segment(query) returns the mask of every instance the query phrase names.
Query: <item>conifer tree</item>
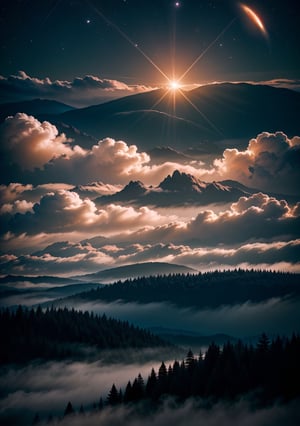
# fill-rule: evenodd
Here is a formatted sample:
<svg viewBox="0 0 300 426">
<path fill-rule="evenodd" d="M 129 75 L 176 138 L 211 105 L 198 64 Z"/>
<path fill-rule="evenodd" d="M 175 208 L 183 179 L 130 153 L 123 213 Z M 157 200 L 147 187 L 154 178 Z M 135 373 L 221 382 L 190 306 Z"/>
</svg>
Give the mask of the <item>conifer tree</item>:
<svg viewBox="0 0 300 426">
<path fill-rule="evenodd" d="M 119 394 L 115 385 L 116 384 L 113 384 L 111 389 L 108 395 L 107 399 L 107 403 L 110 405 L 117 405 L 119 402 Z"/>
<path fill-rule="evenodd" d="M 69 415 L 73 415 L 74 414 L 74 410 L 72 405 L 70 401 L 69 401 L 65 409 L 64 413 L 64 417 Z"/>
</svg>

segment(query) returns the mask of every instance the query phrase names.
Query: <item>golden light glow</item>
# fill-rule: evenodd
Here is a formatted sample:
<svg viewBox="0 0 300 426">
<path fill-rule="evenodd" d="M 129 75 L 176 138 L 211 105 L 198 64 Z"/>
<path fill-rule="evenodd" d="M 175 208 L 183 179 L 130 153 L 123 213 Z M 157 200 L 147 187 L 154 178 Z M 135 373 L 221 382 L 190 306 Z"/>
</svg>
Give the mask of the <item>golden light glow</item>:
<svg viewBox="0 0 300 426">
<path fill-rule="evenodd" d="M 179 89 L 180 89 L 181 86 L 179 82 L 175 80 L 171 80 L 169 83 L 169 87 L 170 89 L 175 91 Z"/>
<path fill-rule="evenodd" d="M 262 21 L 256 13 L 249 7 L 243 4 L 241 4 L 241 7 L 242 9 L 252 21 L 264 34 L 267 34 L 267 32 Z"/>
</svg>

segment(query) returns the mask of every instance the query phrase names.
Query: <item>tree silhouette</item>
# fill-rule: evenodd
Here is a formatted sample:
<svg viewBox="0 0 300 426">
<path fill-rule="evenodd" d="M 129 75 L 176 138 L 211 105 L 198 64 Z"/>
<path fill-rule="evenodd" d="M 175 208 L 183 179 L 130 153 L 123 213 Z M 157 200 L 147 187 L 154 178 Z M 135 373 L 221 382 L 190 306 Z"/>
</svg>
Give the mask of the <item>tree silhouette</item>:
<svg viewBox="0 0 300 426">
<path fill-rule="evenodd" d="M 179 402 L 191 396 L 206 397 L 213 400 L 233 400 L 242 395 L 251 392 L 259 404 L 265 405 L 277 400 L 286 401 L 300 396 L 300 336 L 294 334 L 291 339 L 278 337 L 271 342 L 266 335 L 262 335 L 255 347 L 245 344 L 240 341 L 234 344 L 228 342 L 224 344 L 222 348 L 214 343 L 210 344 L 204 356 L 200 354 L 197 360 L 190 349 L 187 354 L 185 360 L 180 363 L 176 361 L 167 368 L 163 361 L 157 375 L 153 368 L 144 387 L 141 375 L 134 379 L 133 386 L 129 381 L 126 387 L 124 397 L 124 402 L 134 402 L 143 399 L 150 399 L 158 402 L 163 395 L 171 395 L 177 397 Z M 109 394 L 116 394 L 116 390 Z"/>
<path fill-rule="evenodd" d="M 64 417 L 67 416 L 72 415 L 74 414 L 74 410 L 72 405 L 70 401 L 69 401 L 65 409 L 64 413 Z"/>
<path fill-rule="evenodd" d="M 41 308 L 28 310 L 19 306 L 15 312 L 0 309 L 0 339 L 1 343 L 0 358 L 0 364 L 16 362 L 21 363 L 29 361 L 35 358 L 46 359 L 63 359 L 71 357 L 86 357 L 86 352 L 82 350 L 82 344 L 90 345 L 99 350 L 109 348 L 148 347 L 164 346 L 167 344 L 156 336 L 147 331 L 118 320 L 114 320 L 109 318 L 75 310 L 47 308 L 44 312 Z"/>
<path fill-rule="evenodd" d="M 116 384 L 113 384 L 111 389 L 107 397 L 107 401 L 108 405 L 116 405 L 120 402 L 119 395 L 119 394 L 115 385 Z"/>
</svg>

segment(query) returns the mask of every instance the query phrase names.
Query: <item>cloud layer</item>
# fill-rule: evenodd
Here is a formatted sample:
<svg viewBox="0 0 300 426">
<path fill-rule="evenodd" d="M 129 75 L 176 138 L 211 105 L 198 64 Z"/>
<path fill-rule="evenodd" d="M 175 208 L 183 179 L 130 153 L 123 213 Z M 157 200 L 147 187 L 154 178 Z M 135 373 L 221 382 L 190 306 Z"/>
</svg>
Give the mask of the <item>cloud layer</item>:
<svg viewBox="0 0 300 426">
<path fill-rule="evenodd" d="M 2 399 L 0 407 L 0 418 L 6 424 L 22 426 L 30 425 L 37 411 L 43 420 L 47 421 L 49 414 L 61 418 L 68 401 L 71 401 L 77 413 L 82 403 L 88 415 L 62 419 L 59 423 L 65 426 L 72 425 L 102 425 L 107 426 L 123 424 L 127 426 L 137 426 L 141 424 L 162 426 L 169 424 L 176 426 L 184 426 L 187 422 L 191 426 L 198 426 L 199 422 L 211 426 L 218 426 L 220 422 L 224 426 L 231 425 L 233 418 L 240 426 L 248 426 L 254 424 L 258 426 L 280 426 L 284 424 L 295 426 L 299 424 L 299 401 L 293 401 L 283 405 L 277 404 L 264 408 L 254 408 L 251 402 L 251 395 L 231 404 L 221 402 L 209 405 L 205 400 L 190 399 L 179 405 L 173 399 L 166 399 L 152 416 L 142 416 L 143 410 L 136 410 L 132 407 L 122 406 L 112 409 L 108 407 L 100 413 L 91 414 L 93 402 L 98 403 L 100 396 L 105 396 L 114 381 L 117 387 L 123 386 L 140 372 L 146 380 L 152 366 L 157 370 L 158 364 L 152 362 L 143 365 L 135 364 L 124 365 L 120 364 L 109 366 L 98 363 L 75 363 L 71 364 L 63 363 L 49 363 L 38 365 L 33 365 L 20 369 L 8 369 L 2 374 L 0 384 L 2 392 L 5 388 L 6 396 Z"/>
<path fill-rule="evenodd" d="M 75 106 L 88 106 L 94 103 L 99 103 L 114 97 L 120 97 L 148 90 L 152 88 L 142 85 L 128 85 L 121 81 L 109 79 L 103 79 L 97 76 L 89 75 L 82 77 L 76 77 L 73 81 L 61 80 L 52 81 L 49 77 L 42 79 L 27 75 L 24 71 L 20 71 L 15 75 L 11 75 L 8 77 L 0 76 L 0 90 L 4 99 L 9 102 L 21 99 L 43 98 L 52 99 L 68 103 Z"/>
<path fill-rule="evenodd" d="M 225 149 L 222 158 L 216 158 L 205 163 L 185 158 L 183 162 L 163 162 L 156 164 L 147 153 L 140 151 L 137 146 L 107 137 L 87 149 L 82 148 L 48 121 L 42 122 L 24 113 L 18 113 L 0 125 L 1 158 L 4 182 L 0 185 L 1 204 L 0 209 L 1 230 L 0 234 L 2 249 L 0 260 L 4 273 L 45 274 L 64 274 L 92 272 L 110 267 L 139 262 L 160 260 L 188 265 L 200 270 L 209 270 L 217 268 L 256 267 L 299 271 L 300 207 L 296 201 L 299 194 L 299 167 L 300 137 L 290 138 L 282 132 L 272 133 L 264 132 L 250 140 L 246 149 Z M 98 196 L 118 191 L 131 180 L 140 180 L 146 184 L 155 186 L 175 170 L 184 172 L 206 181 L 234 179 L 246 185 L 259 188 L 257 193 L 240 198 L 237 202 L 220 206 L 193 207 L 191 210 L 120 205 L 117 203 L 99 207 L 95 200 Z M 92 237 L 106 237 L 99 246 Z M 293 199 L 284 195 L 271 195 L 278 192 L 294 195 Z M 76 85 L 92 84 L 88 79 L 85 83 L 77 81 Z"/>
<path fill-rule="evenodd" d="M 225 149 L 222 159 L 216 159 L 214 163 L 218 175 L 226 179 L 232 179 L 237 180 L 247 185 L 260 188 L 267 191 L 271 191 L 284 192 L 292 194 L 299 194 L 299 187 L 298 183 L 300 178 L 300 137 L 296 136 L 292 138 L 288 138 L 283 132 L 279 132 L 273 133 L 263 132 L 255 138 L 251 139 L 246 150 L 240 152 L 237 148 L 231 149 Z"/>
</svg>

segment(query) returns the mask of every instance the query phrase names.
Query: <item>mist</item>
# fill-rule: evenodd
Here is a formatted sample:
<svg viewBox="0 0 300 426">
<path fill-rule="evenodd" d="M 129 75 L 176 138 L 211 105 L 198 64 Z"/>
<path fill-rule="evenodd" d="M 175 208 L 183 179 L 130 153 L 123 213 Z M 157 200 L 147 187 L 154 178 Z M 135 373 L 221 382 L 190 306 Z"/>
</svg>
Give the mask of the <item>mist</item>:
<svg viewBox="0 0 300 426">
<path fill-rule="evenodd" d="M 62 415 L 68 402 L 71 401 L 76 410 L 82 404 L 86 411 L 91 411 L 93 402 L 97 404 L 101 396 L 104 401 L 113 383 L 119 388 L 124 388 L 129 380 L 134 379 L 140 372 L 145 381 L 153 366 L 157 370 L 163 360 L 172 362 L 173 354 L 164 352 L 154 350 L 124 351 L 105 351 L 106 362 L 100 361 L 88 363 L 84 362 L 50 362 L 42 363 L 34 362 L 24 367 L 8 366 L 1 369 L 0 384 L 0 424 L 26 426 L 31 424 L 35 413 L 39 413 L 40 417 L 47 419 L 49 415 L 58 416 Z"/>
<path fill-rule="evenodd" d="M 264 332 L 270 335 L 284 334 L 289 335 L 298 330 L 298 324 L 300 324 L 300 301 L 295 299 L 283 298 L 273 298 L 261 303 L 253 303 L 247 302 L 243 304 L 228 306 L 222 306 L 216 309 L 209 309 L 195 310 L 191 308 L 185 308 L 183 309 L 167 303 L 152 303 L 148 304 L 126 303 L 120 303 L 116 302 L 112 303 L 72 303 L 68 304 L 64 301 L 61 306 L 73 307 L 76 309 L 92 311 L 99 314 L 104 314 L 123 320 L 127 320 L 134 324 L 145 328 L 160 327 L 169 329 L 186 330 L 205 335 L 209 335 L 222 333 L 237 337 L 247 337 L 256 336 Z"/>
</svg>

